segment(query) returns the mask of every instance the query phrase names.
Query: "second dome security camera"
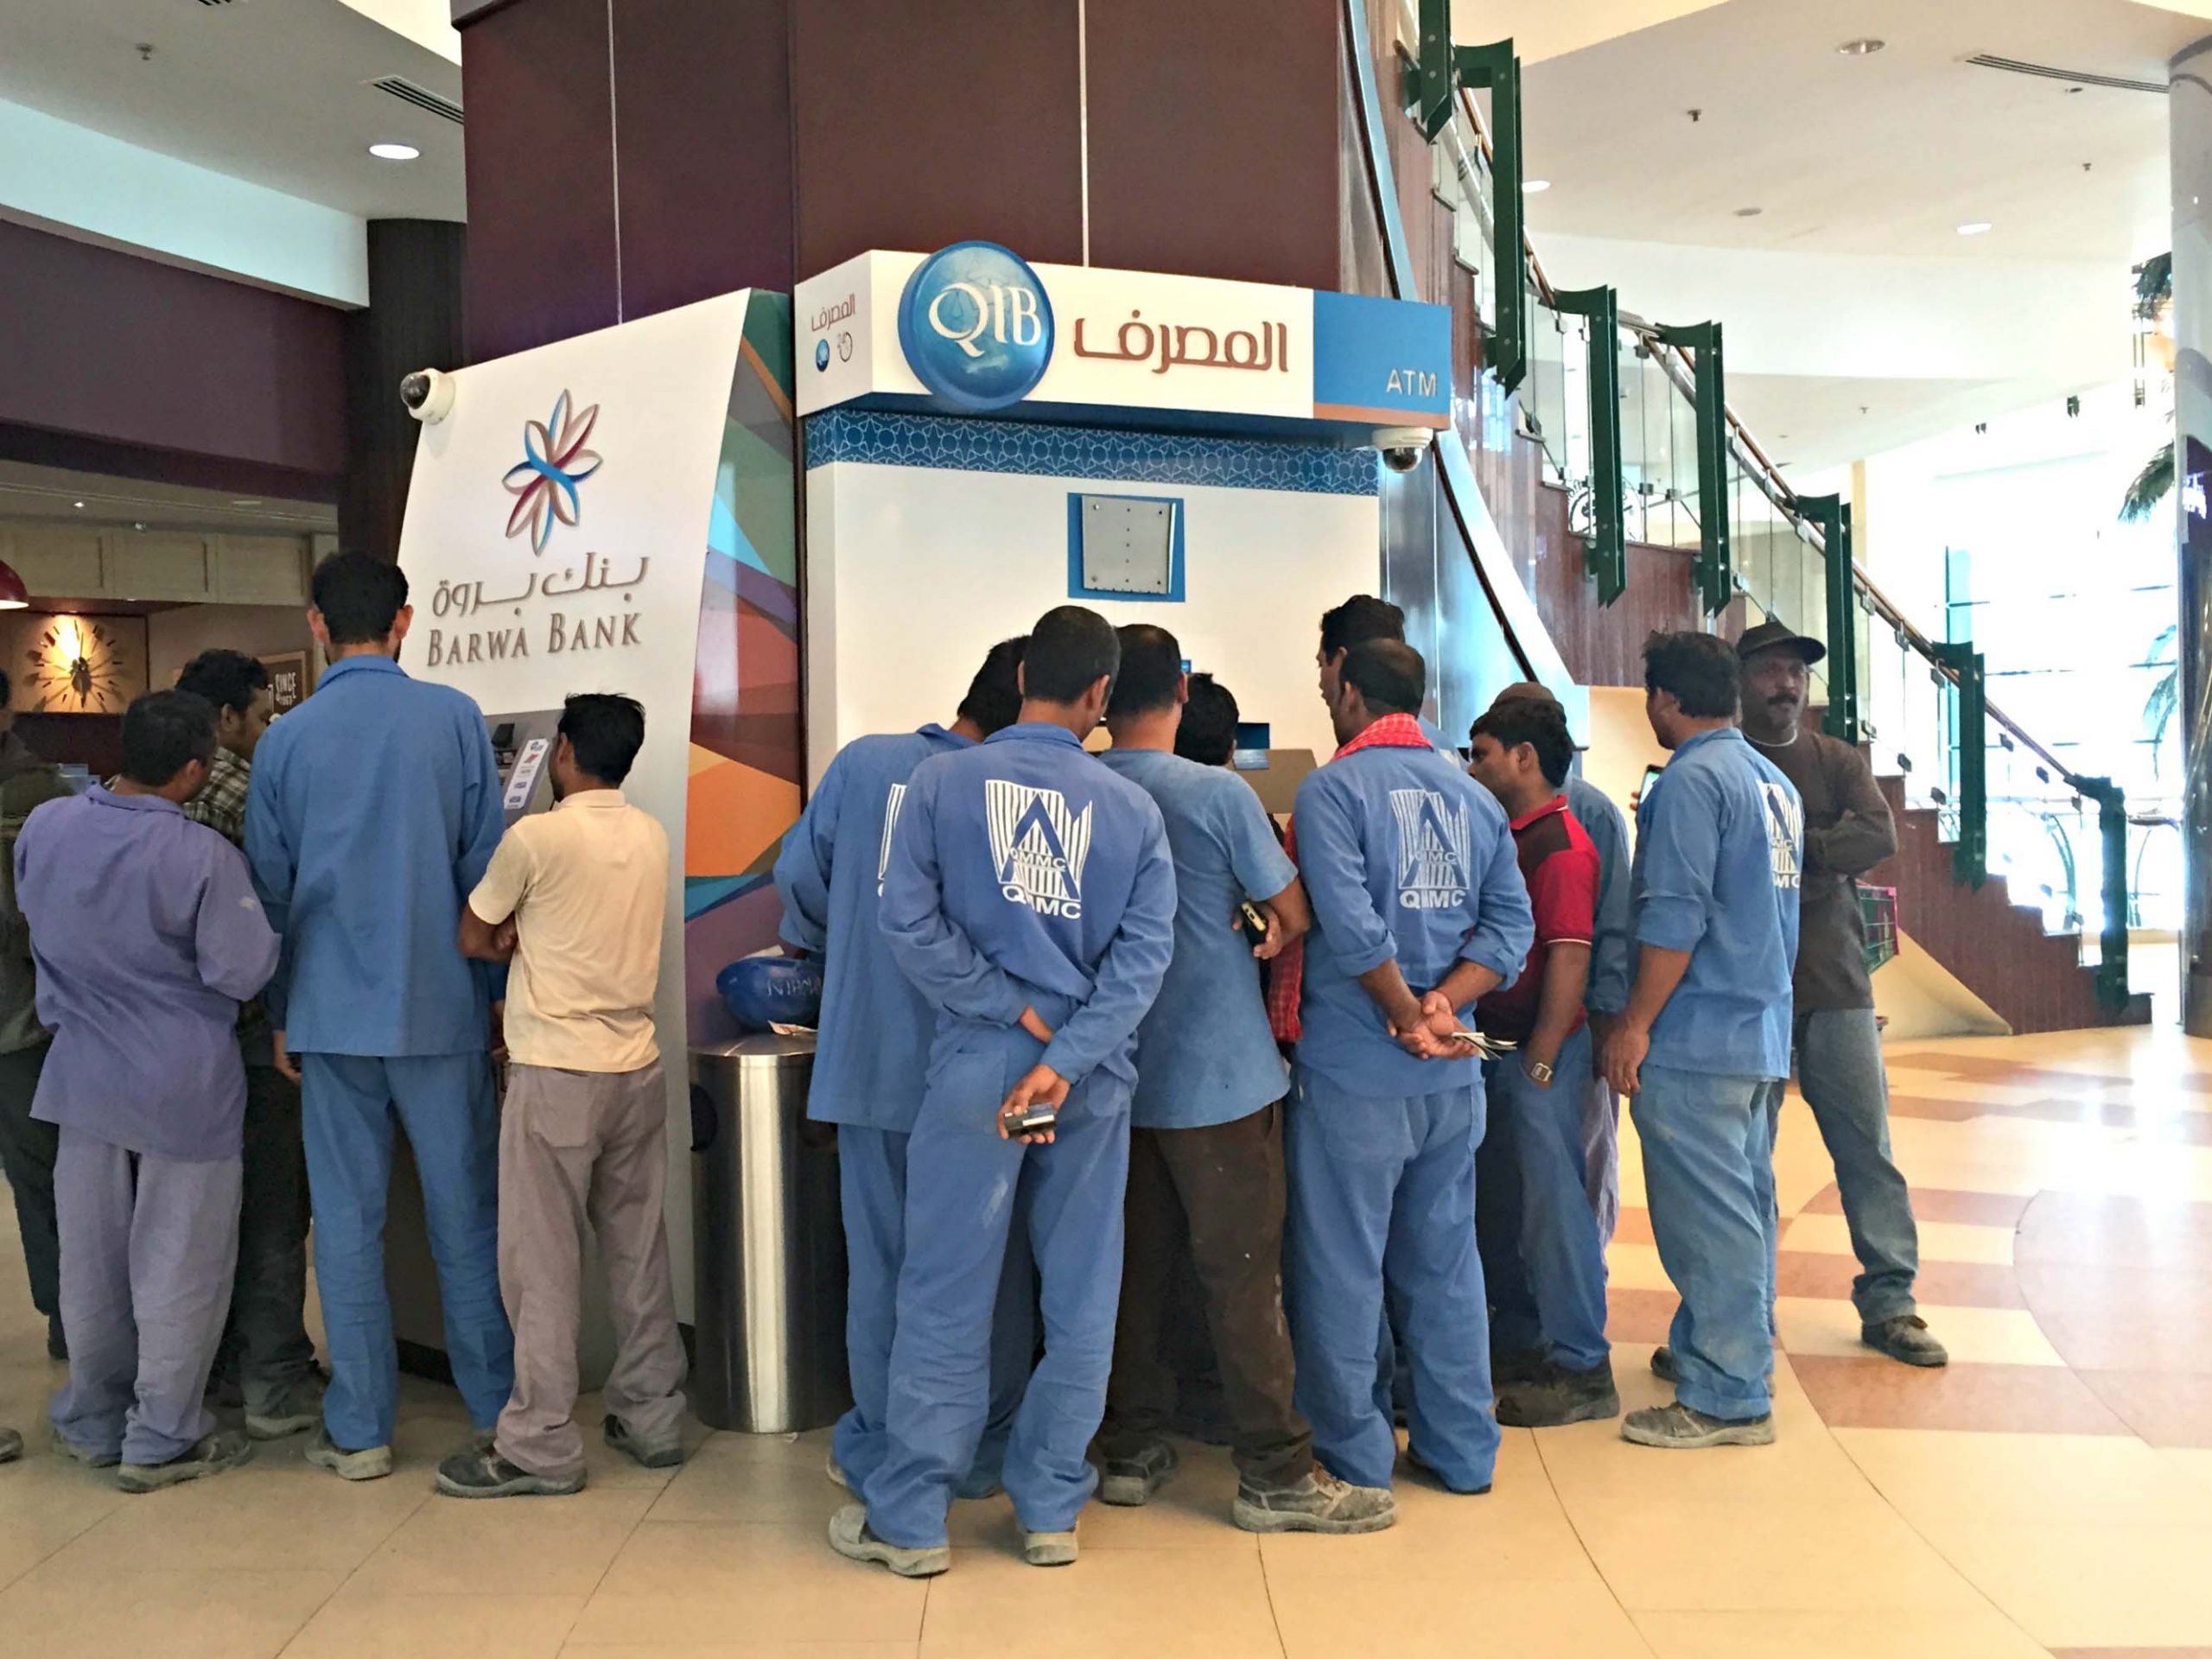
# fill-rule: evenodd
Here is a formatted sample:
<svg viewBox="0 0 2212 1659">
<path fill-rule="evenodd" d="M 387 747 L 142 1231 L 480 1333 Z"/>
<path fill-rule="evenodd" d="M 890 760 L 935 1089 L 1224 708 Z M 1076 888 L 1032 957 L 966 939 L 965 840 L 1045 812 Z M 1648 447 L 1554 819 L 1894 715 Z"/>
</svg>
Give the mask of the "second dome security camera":
<svg viewBox="0 0 2212 1659">
<path fill-rule="evenodd" d="M 1423 455 L 1433 441 L 1433 433 L 1427 427 L 1387 427 L 1372 429 L 1370 440 L 1370 446 L 1381 453 L 1385 465 L 1393 472 L 1409 473 L 1418 467 Z"/>
<path fill-rule="evenodd" d="M 456 396 L 456 382 L 452 375 L 435 369 L 423 369 L 403 377 L 398 391 L 403 403 L 414 420 L 427 424 L 435 424 L 445 419 L 452 411 Z"/>
</svg>

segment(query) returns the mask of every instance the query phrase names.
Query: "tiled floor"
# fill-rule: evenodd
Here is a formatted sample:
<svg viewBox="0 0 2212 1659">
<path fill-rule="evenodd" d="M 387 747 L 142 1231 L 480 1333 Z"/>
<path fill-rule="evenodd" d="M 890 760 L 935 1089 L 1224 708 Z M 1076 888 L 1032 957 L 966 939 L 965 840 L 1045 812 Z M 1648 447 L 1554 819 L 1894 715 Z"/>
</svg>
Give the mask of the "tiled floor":
<svg viewBox="0 0 2212 1659">
<path fill-rule="evenodd" d="M 304 1466 L 295 1440 L 225 1478 L 139 1499 L 40 1452 L 0 1472 L 0 1655 L 216 1656 L 681 1659 L 963 1659 L 967 1656 L 1496 1656 L 1946 1659 L 2212 1655 L 2212 1049 L 2164 1031 L 1910 1046 L 1893 1052 L 1897 1147 L 1920 1202 L 1923 1308 L 1956 1357 L 1948 1371 L 1915 1373 L 1860 1350 L 1847 1297 L 1853 1267 L 1829 1172 L 1808 1116 L 1792 1104 L 1777 1160 L 1786 1221 L 1780 1276 L 1779 1442 L 1772 1448 L 1674 1456 L 1625 1446 L 1611 1423 L 1508 1435 L 1494 1494 L 1456 1499 L 1408 1478 L 1396 1529 L 1362 1540 L 1253 1539 L 1225 1523 L 1234 1478 L 1223 1454 L 1193 1448 L 1179 1482 L 1146 1512 L 1093 1510 L 1084 1519 L 1084 1560 L 1059 1573 L 1020 1566 L 1005 1502 L 958 1507 L 954 1572 L 925 1586 L 842 1563 L 821 1540 L 840 1495 L 823 1480 L 823 1440 L 705 1437 L 682 1471 L 651 1475 L 594 1449 L 590 1491 L 575 1499 L 467 1505 L 432 1497 L 429 1473 L 464 1428 L 452 1395 L 410 1383 L 395 1479 L 351 1488 Z M 1623 1393 L 1631 1408 L 1664 1395 L 1643 1367 L 1675 1302 L 1652 1243 L 1632 1144 L 1611 1300 Z M 43 1440 L 39 1409 L 53 1384 L 7 1227 L 0 1265 L 0 1413 Z"/>
</svg>

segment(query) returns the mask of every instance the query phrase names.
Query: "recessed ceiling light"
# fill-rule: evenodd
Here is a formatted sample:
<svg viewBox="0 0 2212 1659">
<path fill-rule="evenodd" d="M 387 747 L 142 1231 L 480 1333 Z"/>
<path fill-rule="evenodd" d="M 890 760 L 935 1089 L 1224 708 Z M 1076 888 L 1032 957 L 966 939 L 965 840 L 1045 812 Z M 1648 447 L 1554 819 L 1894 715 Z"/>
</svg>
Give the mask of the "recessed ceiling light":
<svg viewBox="0 0 2212 1659">
<path fill-rule="evenodd" d="M 73 503 L 74 508 L 78 510 L 82 510 L 86 507 L 86 504 L 84 500 L 77 500 Z"/>
<path fill-rule="evenodd" d="M 1759 216 L 1764 211 L 1760 207 L 1747 207 L 1734 210 L 1734 216 L 1747 219 Z"/>
<path fill-rule="evenodd" d="M 1864 37 L 1843 42 L 1835 48 L 1839 54 L 1855 57 L 1862 57 L 1871 55 L 1884 49 L 1886 41 L 1878 38 Z"/>
<path fill-rule="evenodd" d="M 233 499 L 232 505 L 237 507 L 256 507 L 263 505 L 262 499 L 257 498 L 248 498 L 245 499 Z"/>
<path fill-rule="evenodd" d="M 1993 227 L 1991 222 L 1984 221 L 1971 221 L 1961 224 L 1956 228 L 1958 235 L 1964 236 L 1975 236 L 1989 232 Z"/>
<path fill-rule="evenodd" d="M 418 158 L 421 153 L 418 148 L 406 143 L 390 142 L 372 143 L 368 148 L 370 155 L 378 159 L 397 162 L 411 161 Z"/>
<path fill-rule="evenodd" d="M 1551 188 L 1549 180 L 1535 179 L 1524 181 L 1522 187 L 1524 194 L 1540 194 Z"/>
</svg>

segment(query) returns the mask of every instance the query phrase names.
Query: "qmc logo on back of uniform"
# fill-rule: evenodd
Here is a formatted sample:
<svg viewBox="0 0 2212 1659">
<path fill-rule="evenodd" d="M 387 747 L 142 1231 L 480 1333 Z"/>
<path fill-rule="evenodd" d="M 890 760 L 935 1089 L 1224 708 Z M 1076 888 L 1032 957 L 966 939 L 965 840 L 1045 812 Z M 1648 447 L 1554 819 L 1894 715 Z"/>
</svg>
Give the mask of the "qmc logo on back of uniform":
<svg viewBox="0 0 2212 1659">
<path fill-rule="evenodd" d="M 989 411 L 1016 404 L 1039 384 L 1053 353 L 1054 327 L 1051 302 L 1035 272 L 1019 256 L 994 242 L 971 241 L 952 245 L 924 260 L 906 283 L 899 306 L 899 338 L 908 365 L 927 389 L 944 402 L 968 411 Z"/>
<path fill-rule="evenodd" d="M 1411 909 L 1448 909 L 1465 904 L 1471 882 L 1471 829 L 1465 803 L 1448 804 L 1438 792 L 1419 789 L 1391 790 L 1390 800 L 1398 830 L 1397 884 L 1401 907 Z"/>
<path fill-rule="evenodd" d="M 1087 804 L 1079 814 L 1071 814 L 1061 792 L 998 779 L 986 779 L 986 812 L 993 866 L 1003 895 L 1010 902 L 1026 905 L 1043 916 L 1079 919 L 1082 913 L 1082 877 L 1090 843 L 1093 807 Z"/>
<path fill-rule="evenodd" d="M 1765 817 L 1773 875 L 1777 889 L 1796 890 L 1801 887 L 1800 849 L 1803 839 L 1803 815 L 1801 799 L 1790 785 L 1761 779 L 1760 785 L 1765 805 Z"/>
</svg>

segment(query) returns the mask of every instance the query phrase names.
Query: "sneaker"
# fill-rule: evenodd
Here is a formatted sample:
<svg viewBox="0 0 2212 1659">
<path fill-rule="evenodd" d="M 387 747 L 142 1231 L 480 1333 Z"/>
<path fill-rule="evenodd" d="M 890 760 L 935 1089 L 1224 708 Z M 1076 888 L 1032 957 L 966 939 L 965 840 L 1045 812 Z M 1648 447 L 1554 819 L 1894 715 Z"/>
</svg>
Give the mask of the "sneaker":
<svg viewBox="0 0 2212 1659">
<path fill-rule="evenodd" d="M 1174 1476 L 1180 1459 L 1173 1446 L 1166 1440 L 1152 1440 L 1127 1458 L 1109 1459 L 1103 1463 L 1098 1496 L 1103 1503 L 1118 1507 L 1141 1507 Z"/>
<path fill-rule="evenodd" d="M 849 1491 L 853 1490 L 851 1481 L 833 1452 L 826 1462 L 825 1473 L 830 1481 L 840 1488 Z"/>
<path fill-rule="evenodd" d="M 1049 1567 L 1073 1564 L 1078 1557 L 1077 1535 L 1074 1529 L 1039 1532 L 1025 1529 L 1023 1553 L 1026 1562 L 1033 1567 Z"/>
<path fill-rule="evenodd" d="M 1556 1368 L 1548 1378 L 1500 1390 L 1495 1413 L 1501 1426 L 1521 1427 L 1557 1427 L 1581 1421 L 1609 1419 L 1620 1414 L 1620 1403 L 1609 1361 L 1583 1372 Z"/>
<path fill-rule="evenodd" d="M 1649 1363 L 1649 1368 L 1653 1375 L 1671 1385 L 1679 1382 L 1679 1376 L 1670 1346 L 1662 1344 L 1654 1350 Z"/>
<path fill-rule="evenodd" d="M 1759 1446 L 1772 1444 L 1777 1437 L 1770 1412 L 1752 1419 L 1732 1421 L 1712 1417 L 1677 1402 L 1666 1406 L 1644 1408 L 1629 1414 L 1623 1424 L 1622 1438 L 1635 1444 L 1669 1449 L 1693 1449 L 1731 1445 Z"/>
<path fill-rule="evenodd" d="M 1386 1529 L 1395 1522 L 1395 1497 L 1387 1488 L 1356 1487 L 1317 1467 L 1291 1484 L 1268 1487 L 1241 1483 L 1232 1510 L 1233 1522 L 1241 1529 L 1255 1533 L 1308 1532 L 1338 1535 L 1370 1533 Z"/>
<path fill-rule="evenodd" d="M 392 1472 L 392 1452 L 388 1445 L 352 1451 L 336 1446 L 326 1429 L 319 1430 L 304 1453 L 308 1463 L 329 1471 L 348 1481 L 359 1482 L 387 1477 Z"/>
<path fill-rule="evenodd" d="M 249 1436 L 257 1440 L 275 1440 L 315 1428 L 321 1422 L 323 1389 L 311 1376 L 290 1384 L 264 1412 L 246 1411 L 245 1426 Z"/>
<path fill-rule="evenodd" d="M 568 1477 L 541 1476 L 518 1467 L 493 1450 L 457 1452 L 440 1463 L 435 1479 L 436 1490 L 447 1496 L 461 1498 L 493 1498 L 523 1496 L 569 1496 L 582 1491 L 586 1484 L 586 1473 L 581 1470 Z"/>
<path fill-rule="evenodd" d="M 625 1453 L 645 1469 L 663 1469 L 678 1466 L 684 1461 L 684 1452 L 679 1439 L 652 1443 L 632 1434 L 616 1415 L 608 1413 L 603 1423 L 603 1439 L 609 1447 Z"/>
<path fill-rule="evenodd" d="M 68 1349 L 60 1316 L 57 1313 L 48 1318 L 47 1350 L 51 1359 L 66 1362 L 68 1357 Z"/>
<path fill-rule="evenodd" d="M 1942 1344 L 1930 1333 L 1925 1321 L 1916 1314 L 1906 1314 L 1862 1325 L 1861 1340 L 1864 1344 L 1905 1364 L 1924 1367 L 1947 1366 L 1949 1355 Z"/>
<path fill-rule="evenodd" d="M 16 1461 L 22 1456 L 25 1446 L 23 1436 L 16 1430 L 0 1427 L 0 1464 Z"/>
<path fill-rule="evenodd" d="M 142 1494 L 223 1472 L 251 1459 L 254 1449 L 252 1440 L 242 1431 L 227 1428 L 205 1437 L 173 1460 L 151 1465 L 123 1464 L 117 1478 L 118 1487 L 125 1493 Z"/>
<path fill-rule="evenodd" d="M 909 1578 L 928 1578 L 944 1573 L 952 1563 L 949 1545 L 913 1549 L 899 1547 L 878 1538 L 868 1527 L 865 1506 L 855 1503 L 842 1507 L 830 1521 L 828 1534 L 830 1544 L 840 1554 L 855 1561 L 881 1563 L 896 1575 Z"/>
<path fill-rule="evenodd" d="M 57 1432 L 52 1437 L 52 1446 L 55 1453 L 92 1468 L 102 1469 L 115 1467 L 121 1462 L 119 1452 L 111 1452 L 90 1446 L 67 1439 Z"/>
</svg>

